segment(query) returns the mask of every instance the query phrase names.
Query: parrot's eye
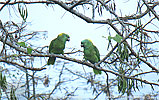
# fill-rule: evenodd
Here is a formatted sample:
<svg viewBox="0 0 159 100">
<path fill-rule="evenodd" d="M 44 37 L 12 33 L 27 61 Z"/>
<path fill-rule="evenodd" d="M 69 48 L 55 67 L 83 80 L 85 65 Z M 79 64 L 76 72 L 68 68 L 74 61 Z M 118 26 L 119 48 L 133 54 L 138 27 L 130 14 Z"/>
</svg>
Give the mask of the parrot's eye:
<svg viewBox="0 0 159 100">
<path fill-rule="evenodd" d="M 70 38 L 69 35 L 66 35 L 67 38 Z"/>
</svg>

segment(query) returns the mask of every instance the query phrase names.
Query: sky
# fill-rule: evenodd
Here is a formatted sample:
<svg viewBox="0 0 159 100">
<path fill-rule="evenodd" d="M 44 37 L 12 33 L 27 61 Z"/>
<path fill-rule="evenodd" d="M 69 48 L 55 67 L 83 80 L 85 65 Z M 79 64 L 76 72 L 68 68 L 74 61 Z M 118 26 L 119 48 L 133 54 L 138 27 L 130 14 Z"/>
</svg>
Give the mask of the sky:
<svg viewBox="0 0 159 100">
<path fill-rule="evenodd" d="M 93 42 L 98 48 L 101 54 L 101 55 L 105 55 L 106 53 L 107 41 L 106 39 L 101 36 L 107 36 L 107 31 L 106 33 L 107 28 L 105 26 L 97 24 L 88 24 L 84 21 L 71 14 L 70 13 L 65 11 L 58 6 L 50 7 L 49 8 L 44 6 L 38 5 L 29 5 L 28 8 L 28 16 L 27 21 L 28 25 L 27 29 L 30 31 L 47 31 L 47 37 L 46 39 L 38 40 L 38 39 L 31 43 L 34 44 L 36 46 L 47 46 L 49 45 L 51 40 L 57 37 L 57 35 L 63 32 L 68 33 L 70 36 L 70 41 L 66 43 L 66 52 L 70 52 L 74 48 L 77 50 L 83 50 L 80 45 L 81 41 L 84 39 L 91 39 Z M 39 81 L 39 84 L 42 84 L 37 86 L 37 91 L 45 88 L 47 92 L 49 88 L 54 88 L 55 85 L 57 81 L 56 77 L 58 77 L 58 74 L 60 69 L 62 65 L 61 66 L 57 65 L 59 66 L 57 67 L 52 68 L 52 66 L 46 67 L 49 69 L 40 73 L 40 75 L 48 75 L 49 72 L 49 78 L 53 79 L 50 83 L 50 87 L 47 88 L 43 86 L 41 81 Z M 14 13 L 14 10 L 16 9 L 11 9 L 9 13 L 7 8 L 6 7 L 1 13 L 5 14 L 2 16 L 0 16 L 0 18 L 3 22 L 3 23 L 9 20 L 11 21 L 13 20 L 20 23 L 22 20 L 19 16 L 18 14 Z M 88 93 L 92 94 L 91 91 L 86 91 L 87 93 L 78 91 L 80 92 L 77 92 L 84 96 L 84 94 L 86 98 Z M 68 88 L 73 91 L 77 84 L 67 83 L 65 83 L 69 85 L 72 84 L 73 87 L 71 88 L 72 87 Z M 82 86 L 82 80 L 78 81 L 80 83 L 79 85 L 84 88 L 85 87 L 89 87 L 86 85 L 87 86 Z M 92 72 L 92 69 L 90 68 L 86 68 L 87 70 L 87 72 Z M 22 90 L 24 90 L 23 88 L 18 90 L 17 89 L 17 93 L 21 93 Z M 82 56 L 78 57 L 78 58 L 82 60 L 83 58 Z M 77 71 L 83 70 L 81 65 L 79 70 Z M 51 71 L 57 72 L 57 75 L 56 75 Z M 64 77 L 69 78 L 70 78 L 70 75 Z M 8 15 L 11 11 L 11 16 L 8 16 Z M 44 64 L 47 60 L 41 62 Z M 103 51 L 103 46 L 106 49 L 104 50 Z M 23 73 L 20 74 L 24 77 Z M 56 60 L 60 60 L 61 62 L 61 58 Z M 71 48 L 72 49 L 67 49 L 67 48 Z M 38 66 L 41 67 L 41 66 L 42 65 Z M 74 78 L 73 75 L 72 78 Z M 79 64 L 75 65 L 76 66 Z M 59 93 L 58 91 L 57 94 Z"/>
<path fill-rule="evenodd" d="M 48 33 L 48 37 L 46 41 L 42 43 L 44 43 L 47 45 L 49 45 L 50 41 L 56 37 L 57 37 L 57 35 L 63 32 L 68 33 L 70 36 L 71 41 L 68 43 L 67 44 L 68 47 L 72 47 L 76 48 L 81 49 L 80 44 L 80 43 L 83 39 L 87 39 L 87 38 L 92 40 L 94 44 L 98 47 L 102 55 L 104 55 L 106 54 L 106 50 L 108 43 L 107 37 L 109 36 L 109 32 L 107 26 L 108 25 L 96 24 L 86 23 L 85 21 L 68 12 L 67 12 L 60 7 L 56 5 L 53 5 L 53 7 L 49 7 L 45 5 L 42 6 L 38 4 L 34 4 L 36 5 L 27 5 L 28 11 L 28 16 L 27 21 L 29 24 L 28 26 L 30 30 L 35 31 L 47 31 Z M 20 17 L 18 14 L 19 13 L 14 13 L 12 12 L 16 12 L 15 8 L 9 11 L 8 9 L 13 7 L 9 7 L 7 10 L 7 6 L 3 11 L 4 16 L 0 16 L 1 20 L 2 18 L 4 22 L 8 20 L 15 20 L 19 21 Z M 117 9 L 118 9 L 122 8 L 122 5 L 126 6 L 130 4 L 130 3 L 134 6 L 136 6 L 136 2 L 132 2 L 125 0 L 123 0 L 123 1 L 121 5 L 117 3 Z M 124 15 L 128 14 L 132 11 L 136 10 L 137 9 L 124 10 L 122 9 L 122 15 Z M 97 16 L 96 20 L 97 19 L 101 19 L 110 18 L 113 16 L 103 14 L 103 17 Z M 116 33 L 114 32 L 110 34 L 113 36 L 114 35 L 115 37 Z M 9 16 L 7 15 L 11 12 L 12 13 L 11 16 Z M 117 13 L 120 13 L 120 10 L 118 10 Z M 85 13 L 88 14 L 87 9 Z M 103 38 L 103 36 L 105 37 L 107 38 Z"/>
<path fill-rule="evenodd" d="M 43 6 L 36 4 L 34 5 L 27 5 L 28 11 L 28 17 L 27 19 L 28 27 L 27 27 L 29 31 L 47 31 L 47 38 L 42 40 L 35 40 L 33 44 L 38 46 L 42 46 L 49 45 L 51 40 L 57 37 L 57 35 L 64 32 L 70 35 L 70 41 L 66 43 L 67 48 L 71 48 L 71 49 L 66 49 L 65 51 L 68 52 L 72 51 L 72 49 L 72 48 L 74 48 L 77 50 L 83 50 L 80 45 L 81 41 L 84 39 L 90 39 L 93 41 L 94 45 L 96 45 L 99 50 L 100 54 L 102 55 L 101 58 L 108 53 L 107 48 L 108 42 L 107 37 L 109 36 L 109 30 L 111 30 L 112 29 L 108 29 L 107 25 L 97 24 L 93 24 L 87 23 L 83 20 L 68 12 L 67 12 L 60 7 L 55 5 L 52 7 Z M 135 7 L 136 7 L 137 3 L 132 0 L 123 0 L 123 1 L 119 3 L 115 3 L 117 4 L 117 9 L 120 9 L 115 12 L 124 16 L 125 15 L 131 15 L 131 12 L 133 12 L 137 10 L 132 8 Z M 12 8 L 9 12 L 9 8 L 5 7 L 5 9 L 3 9 L 1 13 L 0 18 L 3 22 L 5 22 L 9 20 L 11 21 L 13 20 L 19 22 L 23 21 L 22 20 L 17 13 L 13 12 L 16 10 L 14 8 L 10 7 L 11 8 Z M 110 15 L 103 15 L 103 17 L 97 16 L 97 20 L 99 18 L 104 19 L 113 17 Z M 126 8 L 130 8 L 129 10 L 125 9 L 122 9 L 122 14 L 120 12 L 121 9 L 119 8 L 123 8 L 123 6 Z M 112 32 L 111 35 L 115 35 L 117 34 L 113 31 L 110 32 Z M 8 16 L 8 15 L 11 11 L 11 16 Z M 103 38 L 103 36 L 106 37 L 106 38 Z M 78 58 L 81 59 L 81 57 Z M 130 6 L 131 4 L 131 8 Z"/>
</svg>

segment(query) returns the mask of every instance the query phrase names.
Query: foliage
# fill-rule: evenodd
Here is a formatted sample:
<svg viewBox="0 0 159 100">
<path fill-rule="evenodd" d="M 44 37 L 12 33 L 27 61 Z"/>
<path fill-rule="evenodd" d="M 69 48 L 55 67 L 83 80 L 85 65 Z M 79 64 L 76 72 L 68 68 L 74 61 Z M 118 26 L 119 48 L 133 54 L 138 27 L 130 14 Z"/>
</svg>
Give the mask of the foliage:
<svg viewBox="0 0 159 100">
<path fill-rule="evenodd" d="M 28 46 L 24 43 L 26 42 L 17 42 L 18 45 L 22 47 L 27 48 L 27 52 L 29 54 L 31 54 L 33 50 L 30 46 L 26 47 Z"/>
<path fill-rule="evenodd" d="M 10 99 L 15 100 L 21 98 L 16 96 L 18 89 L 24 89 L 23 95 L 27 100 L 34 99 L 67 99 L 75 97 L 77 92 L 82 88 L 84 92 L 91 91 L 92 95 L 91 99 L 95 99 L 100 98 L 100 95 L 104 96 L 109 99 L 117 99 L 126 96 L 128 98 L 145 86 L 149 86 L 158 94 L 154 87 L 159 87 L 158 78 L 153 77 L 154 79 L 147 79 L 144 77 L 152 74 L 157 77 L 158 73 L 158 59 L 159 55 L 158 44 L 158 24 L 159 20 L 157 7 L 159 2 L 154 0 L 137 0 L 135 5 L 133 5 L 135 9 L 134 12 L 124 13 L 125 8 L 120 5 L 125 5 L 132 1 L 123 2 L 116 0 L 77 0 L 72 1 L 68 0 L 63 1 L 57 0 L 37 0 L 33 1 L 17 0 L 14 1 L 10 0 L 0 1 L 0 12 L 2 16 L 3 10 L 8 7 L 8 10 L 12 12 L 12 8 L 14 8 L 16 15 L 20 16 L 18 24 L 15 20 L 11 21 L 7 21 L 0 19 L 0 40 L 1 44 L 0 57 L 1 66 L 6 68 L 5 75 L 1 70 L 0 75 L 0 84 L 1 88 L 0 95 L 2 99 L 2 94 L 6 94 L 6 99 Z M 78 48 L 70 47 L 72 52 L 64 53 L 67 55 L 48 54 L 48 45 L 46 46 L 35 44 L 34 42 L 38 40 L 44 41 L 46 35 L 46 31 L 35 31 L 27 30 L 29 25 L 27 20 L 30 16 L 28 8 L 33 4 L 41 4 L 40 6 L 52 7 L 53 5 L 57 5 L 79 18 L 83 19 L 86 23 L 101 24 L 107 27 L 107 31 L 105 36 L 103 36 L 108 42 L 107 50 L 104 48 L 107 52 L 97 64 L 92 64 L 81 59 L 79 60 L 76 55 L 82 56 L 82 52 Z M 63 59 L 62 64 L 57 62 L 55 72 L 51 72 L 44 75 L 45 69 L 49 69 L 45 59 L 52 56 Z M 104 74 L 96 76 L 91 72 L 85 71 L 86 66 L 103 72 Z M 38 87 L 40 83 L 44 83 L 45 88 L 51 89 L 46 93 L 38 93 L 37 87 Z M 76 66 L 75 63 L 82 66 L 76 70 L 74 66 Z M 84 81 L 86 87 L 80 84 L 80 80 Z M 16 71 L 11 70 L 9 66 L 14 67 Z M 15 83 L 7 80 L 12 80 L 16 79 Z M 151 95 L 146 95 L 145 98 L 150 97 L 151 99 Z M 68 64 L 67 61 L 71 61 L 73 64 Z M 118 89 L 118 93 L 115 94 L 115 89 Z M 37 65 L 41 61 L 42 66 Z M 62 97 L 56 97 L 60 93 Z M 51 81 L 56 84 L 51 85 Z M 12 16 L 11 12 L 8 16 Z M 7 92 L 3 93 L 2 90 Z M 74 88 L 70 86 L 76 86 Z M 69 66 L 74 68 L 67 67 Z"/>
<path fill-rule="evenodd" d="M 18 10 L 20 15 L 25 22 L 28 16 L 27 8 L 25 4 L 21 5 L 23 4 L 18 3 Z"/>
<path fill-rule="evenodd" d="M 0 96 L 1 98 L 2 90 L 5 91 L 7 88 L 6 76 L 1 74 L 3 73 L 1 71 L 0 74 L 0 88 L 1 88 L 0 92 Z"/>
</svg>

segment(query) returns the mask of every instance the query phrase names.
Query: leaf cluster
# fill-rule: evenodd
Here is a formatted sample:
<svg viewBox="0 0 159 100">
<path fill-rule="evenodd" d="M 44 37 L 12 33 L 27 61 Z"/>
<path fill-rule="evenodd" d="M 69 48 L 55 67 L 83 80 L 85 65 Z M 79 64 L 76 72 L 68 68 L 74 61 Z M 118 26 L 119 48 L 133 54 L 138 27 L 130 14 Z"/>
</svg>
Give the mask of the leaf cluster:
<svg viewBox="0 0 159 100">
<path fill-rule="evenodd" d="M 6 75 L 5 77 L 5 75 L 2 75 L 2 71 L 0 71 L 0 99 L 2 94 L 2 90 L 5 91 L 6 91 L 7 87 Z"/>
<path fill-rule="evenodd" d="M 100 70 L 106 73 L 106 81 L 102 85 L 102 81 L 95 81 L 95 76 L 90 76 L 91 80 L 87 77 L 89 76 L 86 72 L 81 74 L 69 71 L 71 73 L 79 78 L 85 79 L 91 86 L 93 93 L 97 93 L 95 99 L 101 94 L 106 92 L 109 97 L 114 94 L 108 90 L 117 86 L 120 94 L 123 95 L 127 93 L 128 97 L 134 91 L 139 90 L 143 83 L 151 85 L 153 89 L 153 85 L 159 86 L 158 81 L 150 82 L 148 80 L 142 79 L 142 75 L 147 74 L 154 73 L 158 73 L 157 65 L 156 60 L 158 63 L 159 52 L 156 45 L 159 41 L 157 40 L 159 31 L 152 28 L 158 28 L 156 24 L 159 20 L 157 12 L 158 10 L 154 8 L 159 4 L 158 1 L 150 0 L 151 1 L 139 0 L 137 2 L 137 11 L 126 15 L 122 15 L 122 9 L 120 14 L 115 12 L 117 10 L 116 0 L 83 0 L 75 1 L 77 0 L 69 1 L 71 0 L 61 1 L 56 0 L 40 1 L 20 1 L 8 2 L 7 5 L 11 5 L 18 4 L 18 10 L 20 15 L 23 20 L 25 24 L 28 17 L 27 3 L 28 4 L 43 3 L 47 5 L 53 5 L 57 4 L 69 12 L 73 14 L 82 19 L 88 23 L 93 23 L 104 24 L 112 34 L 108 35 L 108 32 L 105 33 L 108 38 L 109 43 L 108 44 L 107 54 L 101 60 L 97 65 L 101 65 L 100 69 L 99 68 L 90 63 L 84 62 L 80 60 L 74 58 L 70 58 L 66 56 L 54 55 L 46 55 L 47 50 L 43 50 L 48 46 L 42 47 L 38 47 L 37 49 L 33 49 L 33 46 L 26 42 L 28 40 L 33 40 L 33 37 L 37 35 L 37 32 L 29 33 L 24 35 L 24 27 L 19 27 L 19 25 L 13 22 L 4 24 L 0 24 L 1 32 L 2 34 L 0 39 L 3 45 L 1 53 L 2 57 L 0 61 L 20 67 L 26 74 L 27 78 L 29 75 L 26 70 L 34 70 L 33 73 L 42 70 L 36 70 L 33 68 L 34 58 L 47 57 L 54 56 L 77 63 L 86 65 L 86 66 Z M 63 74 L 64 67 L 60 70 L 59 80 L 52 91 L 49 95 L 53 94 L 56 89 L 64 82 L 61 77 L 64 73 Z M 1 87 L 5 87 L 5 77 L 1 76 Z M 12 87 L 11 91 L 11 95 L 12 99 L 16 99 L 15 95 L 15 91 Z M 148 68 L 152 68 L 153 70 L 144 71 L 143 64 Z M 73 96 L 76 90 L 72 93 L 66 91 L 66 95 L 69 96 L 69 95 Z M 30 75 L 35 87 L 35 83 L 34 75 Z M 108 79 L 111 74 L 115 75 L 114 79 Z M 92 17 L 88 17 L 87 14 L 92 14 Z M 69 54 L 74 54 L 78 52 L 76 52 L 66 53 Z M 84 8 L 85 13 L 79 8 Z M 115 33 L 116 34 L 113 38 L 111 35 Z M 17 30 L 13 31 L 13 26 Z M 99 15 L 97 18 L 96 11 Z M 0 2 L 5 5 L 7 3 Z M 87 12 L 85 8 L 90 10 Z M 108 14 L 112 16 L 108 16 L 104 16 Z M 105 19 L 101 19 L 103 15 Z M 70 79 L 72 82 L 76 80 Z M 29 86 L 29 79 L 27 85 Z M 89 9 L 92 6 L 92 10 Z M 35 88 L 34 89 L 34 95 L 35 93 Z M 64 88 L 59 88 L 60 90 Z M 29 59 L 26 58 L 29 56 Z M 31 66 L 30 68 L 27 66 Z M 63 90 L 67 90 L 66 88 Z M 32 52 L 35 51 L 36 53 Z M 98 20 L 95 19 L 98 18 Z M 102 65 L 104 63 L 103 67 Z"/>
<path fill-rule="evenodd" d="M 26 22 L 26 20 L 28 16 L 27 6 L 23 3 L 19 4 L 18 2 L 18 10 L 20 15 L 25 22 Z"/>
<path fill-rule="evenodd" d="M 22 47 L 27 48 L 27 53 L 30 54 L 31 54 L 33 50 L 30 46 L 26 46 L 28 45 L 24 42 L 17 42 L 18 45 Z"/>
</svg>

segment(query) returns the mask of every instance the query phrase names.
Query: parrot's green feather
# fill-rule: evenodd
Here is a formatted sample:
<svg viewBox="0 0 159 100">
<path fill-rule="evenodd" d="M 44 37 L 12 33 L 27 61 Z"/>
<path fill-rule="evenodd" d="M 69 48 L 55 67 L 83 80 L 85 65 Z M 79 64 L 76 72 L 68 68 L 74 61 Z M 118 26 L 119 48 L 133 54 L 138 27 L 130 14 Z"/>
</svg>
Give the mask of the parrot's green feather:
<svg viewBox="0 0 159 100">
<path fill-rule="evenodd" d="M 51 41 L 50 45 L 49 46 L 49 53 L 58 54 L 64 54 L 64 51 L 63 50 L 65 49 L 65 45 L 66 41 L 69 41 L 69 35 L 65 34 L 66 33 L 62 33 L 58 35 L 58 37 Z M 49 57 L 47 64 L 49 65 L 52 64 L 52 66 L 55 62 L 56 57 Z"/>
<path fill-rule="evenodd" d="M 84 47 L 84 59 L 89 61 L 94 64 L 99 62 L 100 60 L 100 54 L 96 46 L 93 45 L 92 41 L 88 40 L 90 39 L 86 39 L 82 41 L 81 42 L 81 46 Z M 101 71 L 99 70 L 93 69 L 93 72 L 96 74 L 101 74 Z"/>
<path fill-rule="evenodd" d="M 99 51 L 95 45 L 94 48 L 94 49 L 96 53 L 96 57 L 97 55 L 99 62 L 100 60 L 100 55 Z"/>
<path fill-rule="evenodd" d="M 93 69 L 93 72 L 96 74 L 101 74 L 101 71 L 99 70 Z"/>
<path fill-rule="evenodd" d="M 53 65 L 55 63 L 56 57 L 49 57 L 47 65 L 48 64 L 49 65 Z"/>
</svg>

